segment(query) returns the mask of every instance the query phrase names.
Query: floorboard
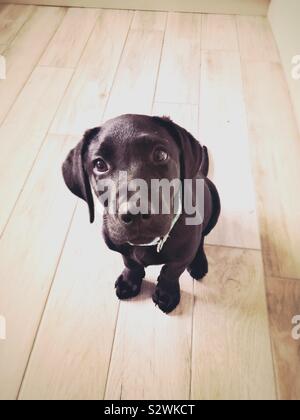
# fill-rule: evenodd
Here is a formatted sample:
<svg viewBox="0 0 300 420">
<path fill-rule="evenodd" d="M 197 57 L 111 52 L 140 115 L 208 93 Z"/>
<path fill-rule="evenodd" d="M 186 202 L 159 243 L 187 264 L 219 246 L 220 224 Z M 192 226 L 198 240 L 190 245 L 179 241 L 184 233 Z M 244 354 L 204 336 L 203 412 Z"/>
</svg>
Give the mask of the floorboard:
<svg viewBox="0 0 300 420">
<path fill-rule="evenodd" d="M 39 151 L 62 98 L 74 71 L 68 69 L 64 69 L 37 67 L 32 74 L 6 118 L 0 129 L 0 142 L 1 146 L 0 165 L 0 185 L 2 197 L 2 202 L 0 214 L 0 233 L 2 233 L 30 171 Z"/>
<path fill-rule="evenodd" d="M 65 13 L 65 9 L 61 8 L 41 7 L 37 7 L 18 33 L 16 37 L 10 46 L 5 52 L 7 75 L 6 79 L 0 82 L 0 95 L 1 99 L 0 114 L 0 124 L 1 124 L 12 105 L 37 64 L 46 47 L 55 33 Z M 34 42 L 34 48 L 31 47 Z"/>
<path fill-rule="evenodd" d="M 236 52 L 224 51 L 211 51 L 202 53 L 201 83 L 200 90 L 200 142 L 207 146 L 210 154 L 210 176 L 217 186 L 221 198 L 222 208 L 220 220 L 217 226 L 207 239 L 207 243 L 217 245 L 255 249 L 260 249 L 260 243 L 256 207 L 256 201 L 253 182 L 247 126 L 247 120 L 244 99 L 240 60 L 239 56 Z"/>
<path fill-rule="evenodd" d="M 237 25 L 238 29 L 241 58 L 244 60 L 253 61 L 262 61 L 279 63 L 280 59 L 278 51 L 272 32 L 269 22 L 265 17 L 245 16 L 237 16 Z"/>
<path fill-rule="evenodd" d="M 29 6 L 8 4 L 2 6 L 2 9 L 0 9 L 0 44 L 4 44 L 9 45 L 15 38 L 22 27 L 30 17 L 35 10 L 35 6 Z"/>
<path fill-rule="evenodd" d="M 223 399 L 228 400 L 271 400 L 276 399 L 276 393 L 269 333 L 263 267 L 260 252 L 256 251 L 232 249 L 220 247 L 208 247 L 207 251 L 210 267 L 210 272 L 203 282 L 195 282 L 195 300 L 193 337 L 192 394 L 192 399 L 211 400 Z"/>
<path fill-rule="evenodd" d="M 46 66 L 70 68 L 75 68 L 82 54 L 84 48 L 92 32 L 100 13 L 100 11 L 96 9 L 84 9 L 70 8 L 67 12 L 58 30 L 48 46 L 39 63 L 39 65 Z"/>
<path fill-rule="evenodd" d="M 203 15 L 202 28 L 202 49 L 205 51 L 238 51 L 238 44 L 236 22 L 236 16 L 214 15 Z"/>
<path fill-rule="evenodd" d="M 154 13 L 152 19 L 143 19 L 143 13 L 147 16 L 150 12 L 136 12 L 133 22 L 133 26 L 129 32 L 127 40 L 112 89 L 105 113 L 104 121 L 125 113 L 150 114 L 152 106 L 159 67 L 165 27 L 166 14 Z M 152 30 L 152 22 L 154 22 Z"/>
<path fill-rule="evenodd" d="M 169 13 L 168 18 L 158 82 L 158 86 L 155 101 L 158 102 L 198 104 L 199 98 L 198 90 L 200 81 L 200 75 L 199 71 L 200 67 L 201 29 L 202 16 L 195 14 Z"/>
<path fill-rule="evenodd" d="M 300 154 L 300 140 L 287 86 L 281 66 L 275 63 L 253 62 L 244 62 L 243 70 L 246 102 L 254 172 L 260 223 L 260 230 L 265 268 L 268 276 L 295 278 L 300 279 L 300 261 L 299 257 L 300 239 L 298 228 L 300 209 L 299 183 L 300 171 L 298 161 Z"/>
<path fill-rule="evenodd" d="M 134 13 L 126 11 L 116 11 L 106 10 L 101 12 L 84 52 L 80 60 L 73 78 L 67 91 L 50 130 L 51 134 L 60 134 L 81 135 L 89 128 L 99 126 L 106 106 L 127 36 L 132 19 Z"/>
<path fill-rule="evenodd" d="M 65 138 L 61 136 L 49 136 L 46 141 L 40 153 L 39 158 L 24 188 L 0 243 L 0 306 L 6 318 L 8 333 L 7 340 L 1 342 L 0 370 L 1 374 L 0 387 L 0 393 L 1 399 L 16 399 L 47 299 L 69 226 L 74 207 L 74 199 L 67 191 L 61 175 L 61 166 L 62 158 L 74 143 L 73 139 Z"/>
</svg>

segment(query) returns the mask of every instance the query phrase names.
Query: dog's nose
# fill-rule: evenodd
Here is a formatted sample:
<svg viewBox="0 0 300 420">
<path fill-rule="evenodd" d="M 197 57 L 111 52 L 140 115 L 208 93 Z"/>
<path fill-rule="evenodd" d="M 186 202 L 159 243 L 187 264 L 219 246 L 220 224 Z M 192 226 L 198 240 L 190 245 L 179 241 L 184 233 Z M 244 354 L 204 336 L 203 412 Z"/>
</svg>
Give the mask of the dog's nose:
<svg viewBox="0 0 300 420">
<path fill-rule="evenodd" d="M 139 220 L 145 221 L 150 219 L 151 215 L 149 214 L 144 214 L 140 213 L 136 214 L 126 213 L 127 214 L 122 214 L 121 217 L 120 216 L 122 222 L 127 225 L 131 224 Z"/>
<path fill-rule="evenodd" d="M 151 218 L 151 214 L 150 214 L 139 212 L 134 211 L 127 206 L 129 205 L 124 205 L 120 208 L 119 217 L 120 219 L 123 224 L 129 225 L 135 223 L 133 222 L 142 221 L 146 221 L 150 219 Z"/>
</svg>

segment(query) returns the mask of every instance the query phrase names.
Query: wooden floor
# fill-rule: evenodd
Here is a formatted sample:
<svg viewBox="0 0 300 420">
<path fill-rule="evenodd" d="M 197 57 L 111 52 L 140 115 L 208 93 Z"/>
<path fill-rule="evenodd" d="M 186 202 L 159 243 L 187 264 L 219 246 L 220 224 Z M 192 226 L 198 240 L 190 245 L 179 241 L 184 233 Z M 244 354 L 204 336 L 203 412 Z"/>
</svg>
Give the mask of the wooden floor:
<svg viewBox="0 0 300 420">
<path fill-rule="evenodd" d="M 300 399 L 300 341 L 292 340 L 292 318 L 300 313 L 300 217 L 299 170 L 300 141 L 286 84 L 275 44 L 266 18 L 254 17 L 77 9 L 9 5 L 0 7 L 0 52 L 7 58 L 7 79 L 0 82 L 0 184 L 1 198 L 0 221 L 0 312 L 7 320 L 7 341 L 0 341 L 0 399 Z M 211 270 L 203 283 L 193 282 L 186 273 L 182 276 L 182 304 L 171 316 L 165 316 L 153 305 L 151 298 L 158 269 L 150 269 L 141 295 L 133 301 L 119 303 L 114 294 L 114 281 L 122 269 L 121 257 L 106 249 L 100 234 L 100 222 L 90 227 L 85 205 L 69 194 L 61 178 L 60 165 L 67 152 L 80 138 L 83 131 L 113 116 L 127 112 L 169 115 L 192 132 L 209 147 L 212 161 L 211 175 L 220 190 L 223 206 L 222 219 L 206 245 Z"/>
</svg>

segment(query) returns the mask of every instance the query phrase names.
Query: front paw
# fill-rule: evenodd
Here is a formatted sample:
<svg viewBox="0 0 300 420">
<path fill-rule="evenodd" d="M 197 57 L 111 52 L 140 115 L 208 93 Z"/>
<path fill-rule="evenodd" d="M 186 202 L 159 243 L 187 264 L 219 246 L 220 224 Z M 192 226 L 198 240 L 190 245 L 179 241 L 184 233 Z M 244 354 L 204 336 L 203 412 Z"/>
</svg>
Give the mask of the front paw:
<svg viewBox="0 0 300 420">
<path fill-rule="evenodd" d="M 142 280 L 138 282 L 132 282 L 128 281 L 125 279 L 123 274 L 121 274 L 117 280 L 115 284 L 116 292 L 117 297 L 121 300 L 124 300 L 129 299 L 135 297 L 140 293 L 141 288 Z"/>
<path fill-rule="evenodd" d="M 199 281 L 203 279 L 208 273 L 208 265 L 204 263 L 203 265 L 194 265 L 190 267 L 188 267 L 188 271 L 193 280 Z"/>
<path fill-rule="evenodd" d="M 201 259 L 199 259 L 195 261 L 188 267 L 188 271 L 191 277 L 196 280 L 199 281 L 203 279 L 208 273 L 208 262 L 206 258 L 206 256 L 205 256 Z"/>
<path fill-rule="evenodd" d="M 180 289 L 179 285 L 175 284 L 167 284 L 161 283 L 157 285 L 155 292 L 152 297 L 154 302 L 163 312 L 167 314 L 173 311 L 177 307 L 180 302 Z"/>
</svg>

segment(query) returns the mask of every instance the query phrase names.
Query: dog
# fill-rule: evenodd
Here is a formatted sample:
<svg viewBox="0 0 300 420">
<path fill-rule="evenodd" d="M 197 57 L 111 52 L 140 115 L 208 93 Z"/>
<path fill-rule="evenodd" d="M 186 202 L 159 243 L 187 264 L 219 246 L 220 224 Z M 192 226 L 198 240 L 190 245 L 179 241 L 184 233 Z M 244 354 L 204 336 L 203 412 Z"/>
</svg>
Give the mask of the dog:
<svg viewBox="0 0 300 420">
<path fill-rule="evenodd" d="M 62 170 L 65 183 L 71 192 L 86 202 L 89 208 L 90 222 L 93 223 L 95 216 L 95 200 L 100 201 L 104 207 L 103 218 L 103 234 L 105 242 L 110 249 L 122 255 L 125 267 L 115 284 L 117 297 L 122 300 L 133 298 L 140 293 L 142 282 L 145 276 L 145 267 L 152 265 L 163 265 L 153 297 L 153 302 L 165 313 L 171 313 L 180 302 L 180 289 L 179 278 L 187 268 L 193 279 L 200 280 L 208 273 L 208 263 L 204 249 L 204 239 L 217 224 L 221 209 L 220 198 L 215 185 L 208 179 L 209 161 L 207 148 L 203 146 L 187 131 L 175 123 L 168 117 L 161 117 L 141 115 L 123 115 L 108 121 L 100 127 L 86 131 L 80 143 L 71 151 L 63 164 Z M 144 211 L 132 207 L 128 198 L 121 200 L 123 183 L 120 179 L 120 173 L 126 173 L 129 181 L 141 180 L 148 188 L 153 180 L 181 181 L 181 186 L 170 191 L 171 203 L 169 213 L 162 212 L 161 207 L 164 196 L 160 194 L 158 201 L 159 211 L 152 212 L 150 195 L 143 199 Z M 188 197 L 195 206 L 196 183 L 202 186 L 201 217 L 197 223 L 186 223 L 189 215 L 183 206 Z M 99 186 L 112 181 L 116 187 L 114 193 L 107 194 L 103 199 L 103 191 L 99 192 Z M 109 212 L 109 202 L 115 202 L 115 211 Z M 134 194 L 125 186 L 126 193 L 132 198 Z M 186 186 L 186 180 L 190 180 L 190 184 Z"/>
</svg>

